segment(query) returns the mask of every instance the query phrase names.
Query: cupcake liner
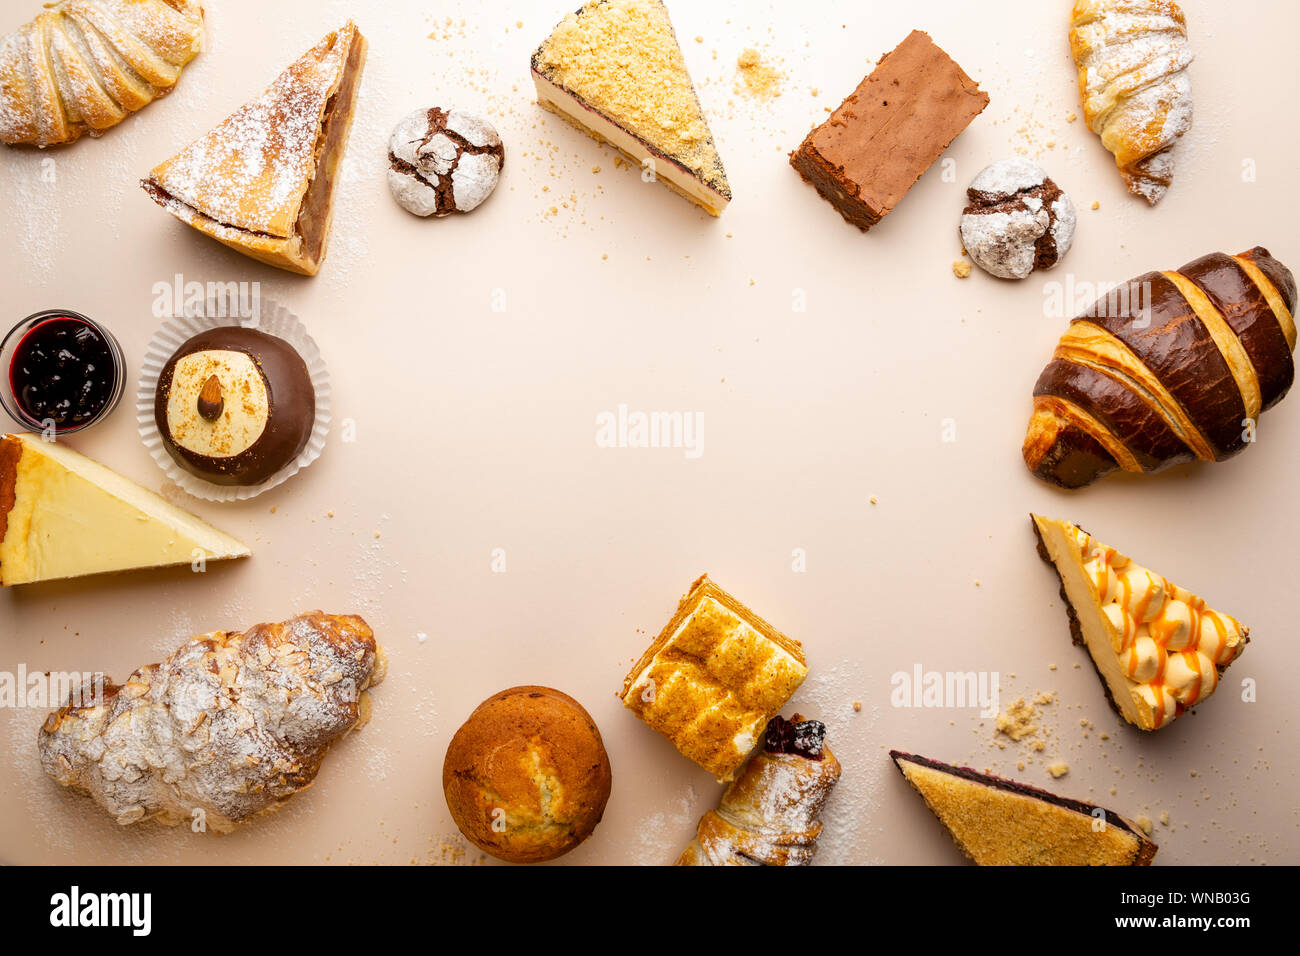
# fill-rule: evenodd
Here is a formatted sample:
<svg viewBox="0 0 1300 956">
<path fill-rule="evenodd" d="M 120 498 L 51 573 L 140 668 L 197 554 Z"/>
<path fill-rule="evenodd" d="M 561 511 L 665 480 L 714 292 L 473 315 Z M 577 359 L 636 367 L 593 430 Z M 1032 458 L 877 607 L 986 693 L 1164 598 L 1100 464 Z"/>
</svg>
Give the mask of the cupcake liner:
<svg viewBox="0 0 1300 956">
<path fill-rule="evenodd" d="M 196 316 L 182 316 L 166 319 L 148 344 L 137 386 L 136 413 L 139 434 L 146 448 L 159 466 L 175 484 L 192 496 L 211 501 L 249 500 L 279 486 L 315 461 L 323 451 L 331 422 L 331 387 L 329 374 L 317 345 L 296 315 L 277 303 L 263 298 L 255 318 Z M 252 328 L 285 340 L 298 352 L 306 364 L 315 393 L 315 420 L 307 444 L 295 459 L 263 483 L 248 486 L 215 484 L 198 477 L 181 468 L 167 451 L 155 420 L 155 393 L 162 369 L 174 353 L 193 336 L 214 328 L 233 326 Z"/>
</svg>

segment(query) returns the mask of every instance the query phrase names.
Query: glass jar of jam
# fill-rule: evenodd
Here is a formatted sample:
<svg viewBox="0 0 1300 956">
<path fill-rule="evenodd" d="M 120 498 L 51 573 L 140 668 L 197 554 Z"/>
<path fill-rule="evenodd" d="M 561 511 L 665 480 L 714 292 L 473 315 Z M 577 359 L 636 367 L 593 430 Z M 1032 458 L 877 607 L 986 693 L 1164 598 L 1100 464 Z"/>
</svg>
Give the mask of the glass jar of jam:
<svg viewBox="0 0 1300 956">
<path fill-rule="evenodd" d="M 126 377 L 123 355 L 114 337 L 103 327 L 83 315 L 70 310 L 56 309 L 39 312 L 17 323 L 0 345 L 0 403 L 13 419 L 29 430 L 65 434 L 82 430 L 110 414 L 122 396 Z"/>
</svg>

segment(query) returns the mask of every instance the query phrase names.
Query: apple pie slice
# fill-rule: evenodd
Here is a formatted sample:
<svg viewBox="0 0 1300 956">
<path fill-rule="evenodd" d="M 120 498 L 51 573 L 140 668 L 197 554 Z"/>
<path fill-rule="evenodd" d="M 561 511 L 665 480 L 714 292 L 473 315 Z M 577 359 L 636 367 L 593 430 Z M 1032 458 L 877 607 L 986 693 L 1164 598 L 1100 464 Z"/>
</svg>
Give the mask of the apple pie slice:
<svg viewBox="0 0 1300 956">
<path fill-rule="evenodd" d="M 324 257 L 331 224 L 333 195 L 352 120 L 367 44 L 351 20 L 339 30 L 331 33 L 285 70 L 259 98 L 247 104 L 201 138 L 154 169 L 142 185 L 151 198 L 177 218 L 222 243 L 261 262 L 298 274 L 315 275 Z"/>
</svg>

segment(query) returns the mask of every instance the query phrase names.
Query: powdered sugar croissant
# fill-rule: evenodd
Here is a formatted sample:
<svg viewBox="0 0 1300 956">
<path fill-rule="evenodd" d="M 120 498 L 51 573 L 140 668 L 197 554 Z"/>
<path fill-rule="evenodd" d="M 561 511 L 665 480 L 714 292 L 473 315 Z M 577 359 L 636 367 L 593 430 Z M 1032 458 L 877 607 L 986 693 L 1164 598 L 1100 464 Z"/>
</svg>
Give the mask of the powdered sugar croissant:
<svg viewBox="0 0 1300 956">
<path fill-rule="evenodd" d="M 39 733 L 38 750 L 44 770 L 60 784 L 87 793 L 122 825 L 150 819 L 169 825 L 201 820 L 206 827 L 223 833 L 259 813 L 269 811 L 312 784 L 329 746 L 368 718 L 369 702 L 364 692 L 383 678 L 386 658 L 361 617 L 328 615 L 314 610 L 278 624 L 259 624 L 242 633 L 219 631 L 192 638 L 160 664 L 141 667 L 123 685 L 106 684 L 98 701 L 65 706 L 48 717 Z"/>
<path fill-rule="evenodd" d="M 717 809 L 707 812 L 700 820 L 695 837 L 677 860 L 678 866 L 728 866 L 751 865 L 799 866 L 811 863 L 822 828 L 819 817 L 842 770 L 839 763 L 824 741 L 825 726 L 817 721 L 806 721 L 797 713 L 788 722 L 777 715 L 767 725 L 762 748 L 749 759 L 738 778 L 725 791 Z"/>
<path fill-rule="evenodd" d="M 83 134 L 98 135 L 169 91 L 177 83 L 182 69 L 203 47 L 203 10 L 197 0 L 60 0 L 36 16 L 34 20 L 0 40 L 0 142 L 45 147 L 73 142 Z"/>
<path fill-rule="evenodd" d="M 1113 155 L 1130 191 L 1155 205 L 1170 186 L 1174 165 L 1171 147 L 1191 126 L 1193 108 L 1188 68 L 1194 57 L 1188 45 L 1186 20 L 1180 8 L 1170 0 L 1077 0 L 1073 8 L 1069 42 L 1079 74 L 1079 87 L 1086 123 Z"/>
</svg>

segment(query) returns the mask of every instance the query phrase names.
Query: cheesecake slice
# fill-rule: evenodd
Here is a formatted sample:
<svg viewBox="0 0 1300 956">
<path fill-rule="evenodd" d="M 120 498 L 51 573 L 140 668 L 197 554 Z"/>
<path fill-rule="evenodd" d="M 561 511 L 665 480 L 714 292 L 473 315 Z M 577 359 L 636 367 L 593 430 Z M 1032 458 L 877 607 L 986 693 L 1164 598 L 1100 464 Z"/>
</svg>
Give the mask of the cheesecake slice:
<svg viewBox="0 0 1300 956">
<path fill-rule="evenodd" d="M 650 170 L 657 180 L 717 217 L 732 199 L 725 171 L 665 6 L 660 0 L 594 0 L 565 17 L 532 56 L 531 69 L 540 106 L 557 114 L 594 138 L 618 149 L 645 172 Z"/>
<path fill-rule="evenodd" d="M 1235 618 L 1207 607 L 1202 599 L 1127 558 L 1068 522 L 1032 515 L 1040 556 L 1057 569 L 1075 643 L 1087 647 L 1112 705 L 1126 720 L 1144 730 L 1158 730 L 1212 694 L 1224 669 L 1240 654 L 1248 641 L 1248 631 Z"/>
<path fill-rule="evenodd" d="M 1085 802 L 1058 796 L 1039 788 L 898 751 L 889 752 L 899 770 L 949 832 L 959 849 L 977 864 L 984 866 L 1072 865 L 1079 866 L 1149 866 L 1158 849 L 1137 824 L 1109 810 Z"/>
<path fill-rule="evenodd" d="M 247 546 L 60 442 L 48 443 L 38 436 L 24 433 L 0 437 L 0 587 L 83 576 L 107 572 L 170 566 L 249 556 Z"/>
<path fill-rule="evenodd" d="M 141 185 L 153 200 L 181 221 L 249 257 L 291 272 L 315 276 L 325 255 L 332 221 L 334 192 L 351 126 L 367 43 L 351 21 L 322 40 L 289 67 L 263 93 L 185 149 L 155 168 Z"/>
</svg>

